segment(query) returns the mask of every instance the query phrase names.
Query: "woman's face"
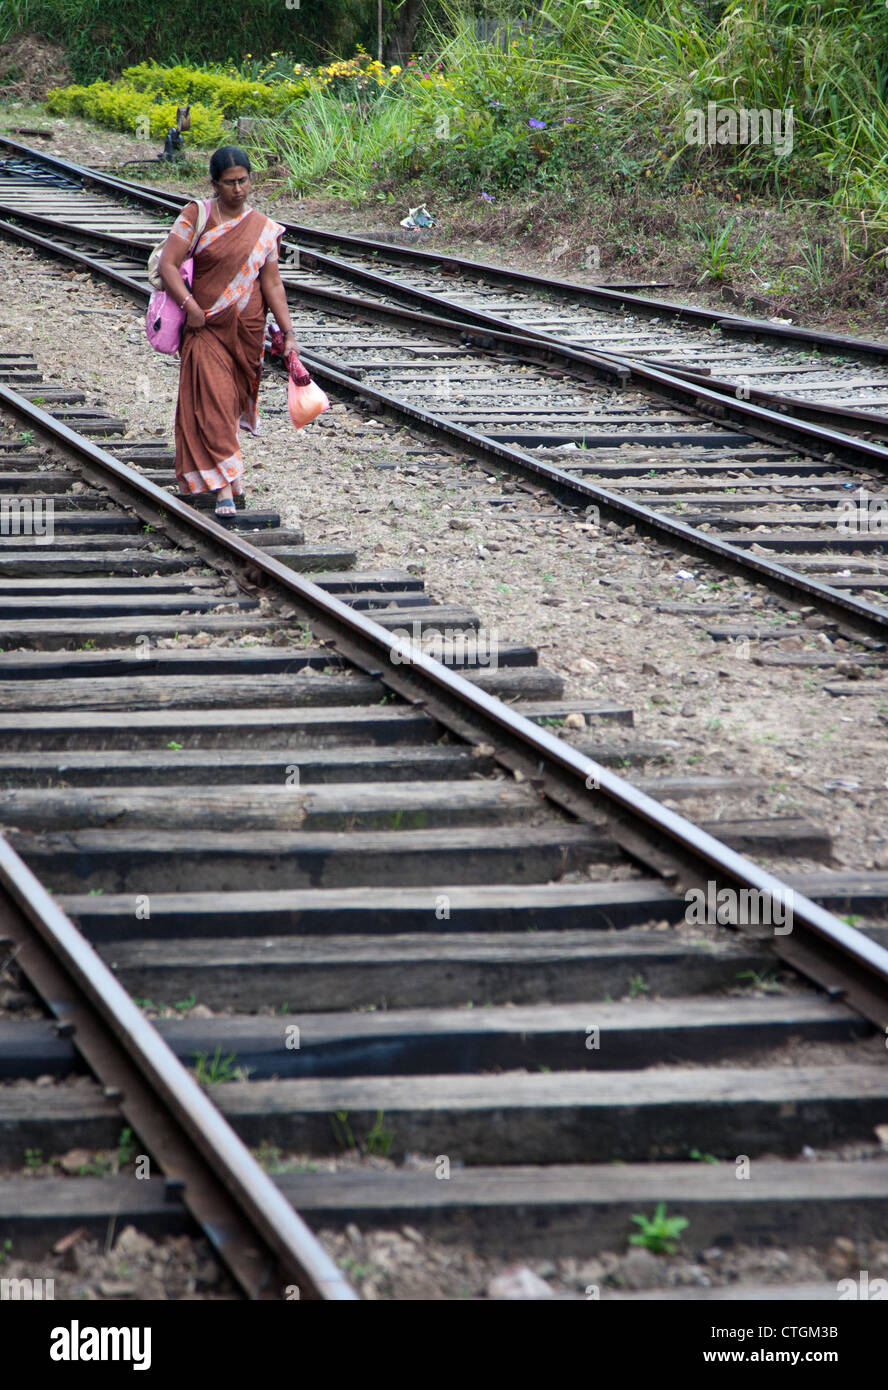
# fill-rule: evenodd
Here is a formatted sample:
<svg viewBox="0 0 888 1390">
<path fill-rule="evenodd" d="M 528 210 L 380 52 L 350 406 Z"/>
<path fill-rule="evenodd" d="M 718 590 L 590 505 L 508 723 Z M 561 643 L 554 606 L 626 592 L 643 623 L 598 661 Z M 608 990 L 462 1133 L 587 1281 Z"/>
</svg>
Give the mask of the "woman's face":
<svg viewBox="0 0 888 1390">
<path fill-rule="evenodd" d="M 221 204 L 228 210 L 233 211 L 242 208 L 248 195 L 250 184 L 250 175 L 245 167 L 237 165 L 223 171 L 218 181 L 214 181 L 214 187 Z"/>
</svg>

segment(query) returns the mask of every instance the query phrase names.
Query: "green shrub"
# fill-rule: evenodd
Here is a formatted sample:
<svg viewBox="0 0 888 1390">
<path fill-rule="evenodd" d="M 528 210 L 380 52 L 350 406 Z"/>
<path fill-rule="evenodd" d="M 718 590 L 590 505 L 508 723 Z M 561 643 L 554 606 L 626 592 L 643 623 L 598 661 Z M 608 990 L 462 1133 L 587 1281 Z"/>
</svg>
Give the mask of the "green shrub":
<svg viewBox="0 0 888 1390">
<path fill-rule="evenodd" d="M 203 70 L 181 64 L 168 68 L 147 62 L 125 69 L 122 76 L 125 83 L 137 91 L 164 98 L 177 104 L 202 103 L 219 108 L 229 119 L 241 115 L 264 115 L 278 113 L 309 90 L 312 80 L 308 77 L 301 78 L 291 70 L 290 80 L 271 83 L 260 80 L 247 80 L 238 74 L 216 70 Z"/>
<path fill-rule="evenodd" d="M 170 127 L 176 125 L 176 102 L 159 100 L 126 85 L 98 82 L 85 86 L 74 85 L 51 92 L 46 103 L 47 111 L 57 115 L 77 115 L 89 118 L 101 124 L 143 135 L 162 138 Z M 219 145 L 228 134 L 222 112 L 216 108 L 194 103 L 191 108 L 191 140 L 197 145 Z M 147 130 L 144 124 L 147 117 Z"/>
</svg>

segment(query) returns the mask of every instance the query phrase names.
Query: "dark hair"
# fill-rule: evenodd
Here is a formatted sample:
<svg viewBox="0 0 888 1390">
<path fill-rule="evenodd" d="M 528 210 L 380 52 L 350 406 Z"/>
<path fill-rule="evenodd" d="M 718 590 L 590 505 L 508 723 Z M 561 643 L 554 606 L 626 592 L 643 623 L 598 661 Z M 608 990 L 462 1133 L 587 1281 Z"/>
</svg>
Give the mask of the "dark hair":
<svg viewBox="0 0 888 1390">
<path fill-rule="evenodd" d="M 222 173 L 226 170 L 238 166 L 244 167 L 250 174 L 251 166 L 248 155 L 239 147 L 231 146 L 223 146 L 216 150 L 211 157 L 209 166 L 210 178 L 214 183 L 219 181 Z"/>
</svg>

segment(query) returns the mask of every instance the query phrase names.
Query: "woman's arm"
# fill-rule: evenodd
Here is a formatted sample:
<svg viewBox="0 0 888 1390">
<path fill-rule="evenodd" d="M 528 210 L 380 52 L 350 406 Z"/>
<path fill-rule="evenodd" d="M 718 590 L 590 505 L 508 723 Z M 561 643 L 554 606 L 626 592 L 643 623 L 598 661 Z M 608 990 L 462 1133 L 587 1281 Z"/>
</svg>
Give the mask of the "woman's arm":
<svg viewBox="0 0 888 1390">
<path fill-rule="evenodd" d="M 206 316 L 191 294 L 180 273 L 180 268 L 184 260 L 189 256 L 191 248 L 189 243 L 179 236 L 170 234 L 164 247 L 158 266 L 158 272 L 165 289 L 177 303 L 185 308 L 187 325 L 194 330 L 205 326 Z M 197 215 L 196 204 L 191 204 L 195 209 L 195 220 Z"/>
<path fill-rule="evenodd" d="M 284 346 L 284 357 L 288 356 L 290 352 L 298 352 L 298 346 L 293 329 L 285 290 L 280 277 L 277 260 L 268 259 L 262 266 L 259 277 L 261 289 L 266 302 L 272 310 L 276 320 L 285 335 Z"/>
</svg>

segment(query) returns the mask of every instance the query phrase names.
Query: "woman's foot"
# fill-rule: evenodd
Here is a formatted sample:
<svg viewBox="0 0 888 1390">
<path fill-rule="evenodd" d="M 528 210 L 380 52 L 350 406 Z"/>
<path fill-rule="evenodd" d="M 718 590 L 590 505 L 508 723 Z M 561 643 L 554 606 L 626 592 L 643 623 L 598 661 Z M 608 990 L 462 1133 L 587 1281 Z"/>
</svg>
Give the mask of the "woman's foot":
<svg viewBox="0 0 888 1390">
<path fill-rule="evenodd" d="M 226 486 L 219 490 L 217 494 L 215 512 L 216 516 L 229 517 L 236 515 L 236 506 L 233 498 L 230 484 L 226 484 Z"/>
</svg>

